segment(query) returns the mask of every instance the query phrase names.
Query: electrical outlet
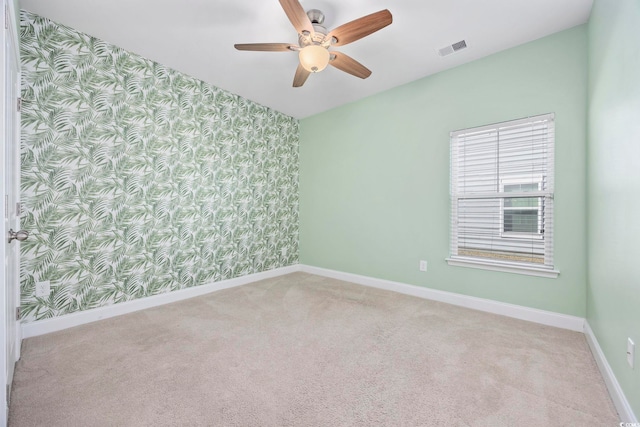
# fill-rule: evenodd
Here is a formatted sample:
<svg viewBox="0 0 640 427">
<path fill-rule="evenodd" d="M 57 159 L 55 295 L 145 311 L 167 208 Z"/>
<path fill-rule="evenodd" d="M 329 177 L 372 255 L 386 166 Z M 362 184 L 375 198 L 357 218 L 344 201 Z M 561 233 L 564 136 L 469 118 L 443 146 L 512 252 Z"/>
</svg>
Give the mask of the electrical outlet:
<svg viewBox="0 0 640 427">
<path fill-rule="evenodd" d="M 421 260 L 419 263 L 419 270 L 423 272 L 426 272 L 427 270 L 427 261 L 425 260 Z"/>
<path fill-rule="evenodd" d="M 42 282 L 36 282 L 36 286 L 35 293 L 36 297 L 45 297 L 45 298 L 49 296 L 51 291 L 50 286 L 50 281 L 44 281 Z"/>
<path fill-rule="evenodd" d="M 281 256 L 284 258 L 288 257 L 287 256 L 287 251 L 288 253 L 287 247 L 283 247 L 282 249 L 281 247 Z"/>
<path fill-rule="evenodd" d="M 634 367 L 634 363 L 635 345 L 631 338 L 628 338 L 627 345 L 627 361 L 629 365 L 633 370 Z"/>
</svg>

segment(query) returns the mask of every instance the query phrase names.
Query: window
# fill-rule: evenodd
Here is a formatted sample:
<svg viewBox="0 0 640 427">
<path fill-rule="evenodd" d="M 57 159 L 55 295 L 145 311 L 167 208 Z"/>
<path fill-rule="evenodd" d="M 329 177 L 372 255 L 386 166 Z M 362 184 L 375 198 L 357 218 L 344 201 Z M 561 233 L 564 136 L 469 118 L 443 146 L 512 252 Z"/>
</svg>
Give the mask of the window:
<svg viewBox="0 0 640 427">
<path fill-rule="evenodd" d="M 554 268 L 553 257 L 553 184 L 554 118 L 553 113 L 491 125 L 451 132 L 451 241 L 450 256 L 447 260 L 450 265 L 466 266 L 550 277 L 557 277 L 558 273 Z"/>
</svg>

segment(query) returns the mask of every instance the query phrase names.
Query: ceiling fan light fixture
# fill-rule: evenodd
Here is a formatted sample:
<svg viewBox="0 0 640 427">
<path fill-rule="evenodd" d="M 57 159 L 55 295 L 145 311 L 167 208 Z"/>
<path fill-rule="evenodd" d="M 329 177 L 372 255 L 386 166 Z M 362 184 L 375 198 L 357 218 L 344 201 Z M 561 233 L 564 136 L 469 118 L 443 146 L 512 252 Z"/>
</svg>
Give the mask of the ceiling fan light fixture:
<svg viewBox="0 0 640 427">
<path fill-rule="evenodd" d="M 293 81 L 293 87 L 301 87 L 312 73 L 316 73 L 323 70 L 330 64 L 337 69 L 362 79 L 368 78 L 371 74 L 371 70 L 347 55 L 336 51 L 328 51 L 334 46 L 342 46 L 352 43 L 380 30 L 393 22 L 393 18 L 389 10 L 385 9 L 351 21 L 336 28 L 329 32 L 324 25 L 324 15 L 320 10 L 312 9 L 306 12 L 298 0 L 279 0 L 281 6 L 298 35 L 298 46 L 287 43 L 247 43 L 233 45 L 237 50 L 269 52 L 298 51 L 299 61 Z"/>
<path fill-rule="evenodd" d="M 299 61 L 303 68 L 308 71 L 314 73 L 319 72 L 326 68 L 330 60 L 330 53 L 327 49 L 319 45 L 310 45 L 303 48 L 299 51 Z"/>
</svg>

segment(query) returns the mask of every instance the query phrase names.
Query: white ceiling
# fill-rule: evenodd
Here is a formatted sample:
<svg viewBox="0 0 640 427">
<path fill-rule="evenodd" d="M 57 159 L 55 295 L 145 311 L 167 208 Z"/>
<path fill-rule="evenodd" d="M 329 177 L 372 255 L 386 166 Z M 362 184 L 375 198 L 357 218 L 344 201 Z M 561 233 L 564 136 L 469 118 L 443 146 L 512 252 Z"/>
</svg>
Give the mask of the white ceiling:
<svg viewBox="0 0 640 427">
<path fill-rule="evenodd" d="M 336 49 L 349 55 L 374 71 L 370 78 L 362 80 L 331 67 L 309 78 L 302 88 L 292 88 L 292 82 L 297 63 L 297 54 L 293 52 L 250 52 L 234 50 L 233 43 L 276 42 L 297 44 L 297 35 L 277 0 L 20 0 L 21 7 L 141 55 L 229 91 L 297 118 L 303 118 L 374 94 L 417 79 L 586 22 L 589 17 L 593 0 L 350 0 L 300 0 L 304 10 L 319 9 L 325 13 L 325 25 L 329 30 L 364 15 L 388 8 L 393 15 L 393 24 L 354 43 Z M 465 39 L 469 48 L 448 57 L 439 57 L 437 49 Z"/>
</svg>

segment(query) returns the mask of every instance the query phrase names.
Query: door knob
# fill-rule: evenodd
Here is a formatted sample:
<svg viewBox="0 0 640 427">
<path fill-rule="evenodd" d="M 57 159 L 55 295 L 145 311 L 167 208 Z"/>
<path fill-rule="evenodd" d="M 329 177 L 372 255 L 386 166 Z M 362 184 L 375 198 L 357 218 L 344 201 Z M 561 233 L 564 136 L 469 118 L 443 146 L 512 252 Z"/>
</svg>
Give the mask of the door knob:
<svg viewBox="0 0 640 427">
<path fill-rule="evenodd" d="M 28 232 L 24 230 L 17 231 L 17 232 L 10 228 L 9 233 L 8 242 L 10 243 L 14 240 L 22 241 L 26 240 L 29 236 Z"/>
</svg>

